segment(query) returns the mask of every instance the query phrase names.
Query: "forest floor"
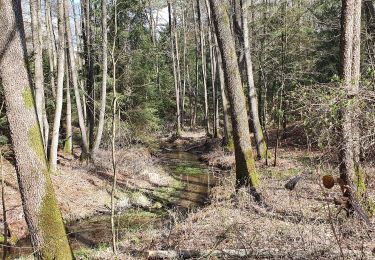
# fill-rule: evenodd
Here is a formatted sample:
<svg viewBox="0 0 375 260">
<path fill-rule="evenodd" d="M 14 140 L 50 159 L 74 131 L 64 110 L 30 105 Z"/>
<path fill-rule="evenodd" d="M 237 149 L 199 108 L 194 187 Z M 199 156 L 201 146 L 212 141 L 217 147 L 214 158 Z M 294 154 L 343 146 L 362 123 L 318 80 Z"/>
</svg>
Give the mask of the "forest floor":
<svg viewBox="0 0 375 260">
<path fill-rule="evenodd" d="M 111 160 L 111 153 L 108 151 L 100 151 L 97 157 L 95 164 L 88 164 L 79 160 L 80 149 L 76 147 L 74 156 L 59 153 L 58 164 L 59 162 L 59 171 L 51 176 L 57 197 L 63 216 L 65 222 L 70 222 L 82 220 L 101 215 L 105 215 L 110 213 L 110 198 L 113 176 Z M 125 150 L 121 150 L 117 152 L 118 180 L 118 190 L 116 194 L 116 210 L 119 212 L 132 208 L 140 208 L 145 207 L 157 210 L 161 205 L 150 200 L 143 191 L 150 191 L 157 197 L 160 187 L 171 187 L 168 189 L 163 189 L 164 196 L 174 191 L 180 184 L 173 178 L 161 167 L 156 158 L 151 155 L 148 149 L 142 146 L 135 146 Z M 5 185 L 5 201 L 7 213 L 7 221 L 9 225 L 13 245 L 16 240 L 24 239 L 28 234 L 26 224 L 23 213 L 21 199 L 16 176 L 15 169 L 9 161 L 5 161 L 3 165 Z M 3 214 L 1 211 L 0 216 L 0 221 L 3 221 Z M 15 246 L 16 253 L 20 250 Z M 2 224 L 0 230 L 2 235 Z"/>
<path fill-rule="evenodd" d="M 324 189 L 321 184 L 321 177 L 326 174 L 338 175 L 337 169 L 327 164 L 321 164 L 322 153 L 316 150 L 310 150 L 304 143 L 300 127 L 292 126 L 283 138 L 278 153 L 277 167 L 273 167 L 273 155 L 269 156 L 268 165 L 261 161 L 257 161 L 257 168 L 260 178 L 259 190 L 267 206 L 257 204 L 245 189 L 235 193 L 233 176 L 214 171 L 220 182 L 210 190 L 209 203 L 188 212 L 180 213 L 171 209 L 166 211 L 170 220 L 164 224 L 129 231 L 128 237 L 119 242 L 120 259 L 144 259 L 148 252 L 159 254 L 164 253 L 195 254 L 195 258 L 214 258 L 219 254 L 219 258 L 229 259 L 239 259 L 245 250 L 246 259 L 375 259 L 375 248 L 374 229 L 370 227 L 357 215 L 347 218 L 345 212 L 334 204 L 334 198 L 341 198 L 340 188 L 335 186 L 330 190 Z M 109 195 L 111 183 L 111 174 L 110 153 L 102 152 L 96 165 L 85 165 L 73 157 L 60 156 L 60 172 L 52 177 L 65 221 L 80 219 L 109 212 Z M 136 192 L 138 190 L 157 190 L 161 186 L 179 188 L 180 184 L 166 172 L 160 161 L 151 155 L 146 148 L 138 146 L 119 152 L 119 185 L 121 189 L 118 195 L 117 206 L 125 211 L 133 206 L 153 208 L 158 208 L 163 206 L 149 198 L 148 194 Z M 197 154 L 210 166 L 233 172 L 234 160 L 233 152 L 223 149 L 219 139 L 207 139 L 202 132 L 187 132 L 179 139 L 168 138 L 164 140 L 169 143 L 165 149 L 189 151 Z M 19 237 L 26 233 L 15 175 L 10 164 L 6 164 L 6 199 L 11 229 Z M 108 245 L 98 249 L 81 249 L 76 252 L 77 259 L 114 259 Z M 369 166 L 364 168 L 367 176 L 368 197 L 375 202 L 375 168 Z M 285 183 L 291 178 L 298 175 L 303 176 L 293 191 L 284 188 Z M 271 149 L 274 144 L 273 140 L 274 132 L 270 130 Z M 370 219 L 374 226 L 374 218 Z"/>
<path fill-rule="evenodd" d="M 289 127 L 289 134 L 285 135 L 281 143 L 276 167 L 272 166 L 273 159 L 270 155 L 268 167 L 264 162 L 257 161 L 257 167 L 261 182 L 259 190 L 268 207 L 257 204 L 245 189 L 235 194 L 233 178 L 223 174 L 218 185 L 211 189 L 209 204 L 193 210 L 186 215 L 174 216 L 174 224 L 131 234 L 133 238 L 120 242 L 121 257 L 128 259 L 142 259 L 147 257 L 147 252 L 154 255 L 174 257 L 178 256 L 204 259 L 209 258 L 218 259 L 262 259 L 375 259 L 375 244 L 373 227 L 368 227 L 358 215 L 348 218 L 344 210 L 334 204 L 334 198 L 341 198 L 340 188 L 335 186 L 330 191 L 321 186 L 321 177 L 326 174 L 338 175 L 338 170 L 331 165 L 321 163 L 323 154 L 316 150 L 311 150 L 305 145 L 299 126 Z M 220 145 L 220 140 L 208 139 L 201 133 L 184 133 L 182 138 L 172 141 L 172 149 L 180 149 L 198 153 L 207 164 L 225 169 L 232 169 L 234 162 L 234 156 L 232 152 L 224 150 Z M 374 202 L 375 189 L 374 167 L 366 166 L 368 197 Z M 110 259 L 113 257 L 110 248 L 87 253 L 88 259 Z M 293 191 L 285 189 L 284 186 L 292 177 L 302 174 L 302 178 Z M 270 138 L 276 134 L 271 131 Z M 375 219 L 370 219 L 373 226 Z"/>
</svg>

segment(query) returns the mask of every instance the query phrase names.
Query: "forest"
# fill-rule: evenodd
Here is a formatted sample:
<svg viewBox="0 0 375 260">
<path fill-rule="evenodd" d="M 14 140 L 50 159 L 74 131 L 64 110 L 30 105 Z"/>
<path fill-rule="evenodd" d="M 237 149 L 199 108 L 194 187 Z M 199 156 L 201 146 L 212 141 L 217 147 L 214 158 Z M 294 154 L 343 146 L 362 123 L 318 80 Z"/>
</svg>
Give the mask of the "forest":
<svg viewBox="0 0 375 260">
<path fill-rule="evenodd" d="M 0 254 L 3 259 L 41 260 L 100 259 L 375 259 L 375 0 L 32 0 L 0 0 Z"/>
</svg>

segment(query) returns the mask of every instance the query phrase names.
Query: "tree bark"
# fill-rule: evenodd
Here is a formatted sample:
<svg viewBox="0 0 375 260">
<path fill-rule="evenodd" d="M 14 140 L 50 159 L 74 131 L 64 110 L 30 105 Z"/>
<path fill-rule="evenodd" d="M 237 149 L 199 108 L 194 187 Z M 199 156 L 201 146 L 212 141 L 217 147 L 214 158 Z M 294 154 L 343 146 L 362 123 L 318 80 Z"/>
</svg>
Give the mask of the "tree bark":
<svg viewBox="0 0 375 260">
<path fill-rule="evenodd" d="M 199 41 L 197 20 L 196 13 L 196 8 L 193 0 L 192 3 L 192 8 L 194 23 L 194 30 L 196 50 L 195 51 L 195 85 L 193 94 L 194 100 L 194 105 L 192 111 L 191 123 L 190 124 L 191 128 L 194 128 L 196 125 L 197 114 L 198 98 L 199 88 L 198 90 L 199 82 Z"/>
<path fill-rule="evenodd" d="M 46 159 L 41 132 L 36 114 L 35 102 L 31 88 L 31 80 L 26 67 L 26 46 L 21 7 L 21 1 L 13 1 L 7 0 L 1 2 L 0 9 L 1 16 L 0 21 L 0 74 L 3 86 L 8 120 L 15 159 L 16 169 L 25 218 L 29 229 L 32 245 L 37 259 L 47 259 L 68 260 L 73 258 L 58 205 L 55 196 Z"/>
<path fill-rule="evenodd" d="M 55 73 L 55 70 L 57 66 L 57 62 L 56 51 L 55 47 L 53 31 L 52 24 L 51 10 L 50 5 L 51 5 L 50 0 L 45 0 L 45 20 L 47 36 L 47 42 L 48 40 L 47 47 L 48 55 L 49 59 L 49 63 L 50 83 L 53 97 L 55 98 L 56 96 Z"/>
<path fill-rule="evenodd" d="M 101 142 L 103 130 L 104 129 L 105 117 L 106 101 L 107 93 L 106 95 L 107 84 L 108 62 L 107 47 L 108 43 L 107 30 L 107 5 L 106 0 L 102 0 L 102 33 L 103 37 L 102 50 L 102 78 L 101 101 L 99 120 L 97 133 L 92 153 L 94 155 L 98 150 Z"/>
<path fill-rule="evenodd" d="M 31 20 L 32 30 L 33 54 L 34 62 L 34 72 L 35 98 L 37 115 L 40 126 L 42 130 L 42 137 L 44 141 L 45 150 L 47 149 L 48 139 L 48 122 L 46 116 L 45 108 L 44 85 L 43 62 L 42 36 L 41 25 L 39 0 L 31 0 L 30 3 Z"/>
<path fill-rule="evenodd" d="M 64 152 L 71 155 L 73 152 L 72 123 L 72 114 L 71 103 L 70 84 L 71 74 L 69 70 L 68 63 L 67 58 L 68 60 L 68 53 L 66 53 L 67 55 L 65 63 L 66 77 L 66 129 L 64 147 Z"/>
<path fill-rule="evenodd" d="M 175 49 L 175 40 L 177 43 L 177 36 L 175 33 L 175 28 L 174 23 L 172 17 L 172 8 L 171 1 L 168 1 L 169 20 L 170 32 L 171 51 L 172 59 L 173 70 L 174 80 L 175 89 L 176 107 L 176 135 L 180 137 L 181 131 L 181 124 L 180 103 L 180 89 L 179 85 L 178 68 L 176 64 L 176 59 L 175 50 L 178 50 L 178 48 Z"/>
<path fill-rule="evenodd" d="M 59 140 L 59 134 L 61 118 L 62 113 L 63 99 L 64 76 L 65 72 L 65 27 L 64 25 L 65 21 L 69 22 L 69 13 L 67 12 L 64 13 L 64 5 L 63 0 L 58 1 L 58 56 L 57 77 L 56 100 L 54 120 L 51 142 L 49 161 L 50 161 L 50 167 L 52 171 L 57 171 L 57 156 Z"/>
<path fill-rule="evenodd" d="M 235 150 L 236 170 L 236 187 L 247 186 L 254 187 L 258 185 L 258 180 L 251 143 L 249 128 L 247 118 L 246 100 L 242 86 L 240 74 L 234 42 L 231 33 L 228 15 L 225 8 L 225 2 L 224 4 L 219 0 L 210 0 L 210 4 L 211 8 L 219 46 L 222 55 L 223 67 L 228 94 L 231 107 L 232 118 L 233 138 Z"/>
<path fill-rule="evenodd" d="M 242 22 L 243 40 L 245 59 L 248 93 L 248 101 L 250 109 L 250 119 L 252 127 L 253 127 L 256 144 L 257 155 L 258 159 L 263 159 L 266 155 L 266 143 L 264 139 L 263 133 L 259 118 L 258 104 L 257 93 L 254 82 L 253 68 L 251 54 L 249 38 L 248 19 L 248 12 L 246 6 L 248 5 L 246 0 L 240 0 L 240 3 L 242 15 Z"/>
<path fill-rule="evenodd" d="M 92 38 L 90 6 L 90 0 L 83 0 L 84 4 L 84 9 L 82 21 L 83 27 L 82 33 L 84 53 L 85 60 L 86 82 L 86 89 L 88 98 L 86 101 L 86 105 L 88 128 L 88 141 L 90 151 L 93 147 L 94 143 L 94 130 L 95 126 L 94 107 L 94 77 L 93 68 L 92 45 Z"/>
<path fill-rule="evenodd" d="M 69 60 L 68 58 L 69 64 L 69 68 L 71 72 L 73 86 L 76 103 L 78 118 L 79 125 L 81 133 L 82 145 L 82 151 L 84 156 L 88 155 L 89 149 L 87 137 L 87 133 L 86 129 L 84 116 L 83 111 L 83 107 L 81 103 L 81 99 L 79 91 L 78 80 L 78 72 L 76 66 L 71 30 L 69 21 L 67 22 L 65 27 L 68 46 Z M 69 11 L 68 3 L 65 3 L 65 7 L 68 13 L 68 9 Z"/>
<path fill-rule="evenodd" d="M 212 93 L 213 103 L 212 101 L 213 109 L 213 135 L 216 139 L 218 136 L 217 115 L 217 111 L 216 106 L 217 108 L 216 95 L 216 61 L 214 53 L 214 46 L 212 36 L 212 30 L 213 28 L 212 23 L 210 6 L 209 5 L 208 0 L 205 0 L 207 12 L 208 34 L 208 38 L 209 54 L 210 58 L 211 74 L 211 83 Z"/>
<path fill-rule="evenodd" d="M 207 66 L 205 51 L 204 31 L 203 30 L 203 21 L 201 13 L 201 9 L 199 0 L 196 0 L 197 5 L 197 9 L 199 28 L 200 51 L 201 57 L 201 67 L 203 84 L 204 92 L 204 118 L 206 133 L 208 135 L 210 135 L 210 129 L 209 112 L 208 102 L 207 81 L 207 74 L 206 70 Z"/>
<path fill-rule="evenodd" d="M 359 155 L 359 128 L 356 116 L 358 115 L 358 98 L 360 74 L 360 43 L 361 21 L 361 0 L 342 0 L 342 7 L 341 30 L 340 57 L 340 75 L 342 80 L 343 88 L 346 93 L 346 101 L 340 112 L 341 124 L 341 141 L 342 145 L 340 151 L 340 157 L 341 161 L 340 168 L 340 177 L 349 188 L 344 191 L 344 195 L 352 199 L 355 192 L 362 193 L 365 188 L 363 172 L 360 168 Z"/>
<path fill-rule="evenodd" d="M 223 111 L 224 131 L 223 142 L 222 142 L 224 147 L 228 144 L 230 137 L 229 123 L 228 108 L 228 103 L 227 96 L 225 92 L 225 78 L 223 69 L 222 64 L 222 60 L 220 51 L 218 47 L 217 48 L 217 60 L 218 64 L 217 64 L 219 76 L 220 84 L 220 90 L 222 101 Z"/>
</svg>

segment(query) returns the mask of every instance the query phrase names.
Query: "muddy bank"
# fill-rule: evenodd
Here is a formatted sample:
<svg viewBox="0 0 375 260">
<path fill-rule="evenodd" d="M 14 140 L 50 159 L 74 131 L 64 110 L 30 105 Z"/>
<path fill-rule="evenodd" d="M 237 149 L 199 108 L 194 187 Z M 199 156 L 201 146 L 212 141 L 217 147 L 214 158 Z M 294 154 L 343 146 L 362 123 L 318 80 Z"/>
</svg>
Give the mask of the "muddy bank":
<svg viewBox="0 0 375 260">
<path fill-rule="evenodd" d="M 68 156 L 63 154 L 59 154 L 59 171 L 51 177 L 52 179 L 62 213 L 65 222 L 70 222 L 75 220 L 84 219 L 97 214 L 104 214 L 109 212 L 110 198 L 110 194 L 112 179 L 110 152 L 101 151 L 97 158 L 99 158 L 95 165 L 88 165 L 81 162 L 73 156 Z M 140 193 L 132 192 L 139 189 L 156 189 L 161 186 L 176 185 L 176 180 L 170 176 L 158 163 L 157 159 L 151 156 L 147 148 L 141 147 L 134 147 L 124 151 L 117 152 L 119 173 L 118 181 L 119 191 L 117 195 L 117 209 L 121 210 L 136 206 L 147 207 L 152 207 L 154 203 Z M 5 197 L 8 221 L 11 233 L 14 239 L 19 239 L 27 236 L 27 229 L 23 214 L 22 205 L 15 170 L 9 162 L 5 162 L 4 167 L 5 181 L 6 185 L 5 190 Z M 0 222 L 4 218 L 0 212 Z"/>
<path fill-rule="evenodd" d="M 116 209 L 118 221 L 118 234 L 120 241 L 127 239 L 129 235 L 137 234 L 139 240 L 146 244 L 149 239 L 142 236 L 145 231 L 162 229 L 197 206 L 204 205 L 208 200 L 210 188 L 216 181 L 215 171 L 199 160 L 199 156 L 191 152 L 177 151 L 156 151 L 157 157 L 151 155 L 145 147 L 134 147 L 124 151 L 118 151 L 117 156 L 119 173 Z M 101 151 L 98 155 L 95 164 L 87 165 L 80 162 L 72 156 L 59 155 L 59 161 L 60 171 L 52 177 L 57 196 L 71 241 L 72 247 L 80 252 L 90 248 L 107 247 L 111 239 L 111 234 L 109 214 L 110 210 L 110 193 L 112 182 L 111 160 L 109 152 Z M 21 206 L 20 198 L 16 183 L 16 177 L 12 166 L 8 165 L 6 178 L 8 183 L 12 182 L 13 189 L 6 187 L 6 201 L 11 232 L 18 241 L 11 253 L 15 256 L 26 256 L 31 254 L 30 243 L 26 237 L 27 229 L 23 219 L 22 206 L 14 207 L 18 202 Z M 14 218 L 13 212 L 17 213 L 18 218 Z"/>
</svg>

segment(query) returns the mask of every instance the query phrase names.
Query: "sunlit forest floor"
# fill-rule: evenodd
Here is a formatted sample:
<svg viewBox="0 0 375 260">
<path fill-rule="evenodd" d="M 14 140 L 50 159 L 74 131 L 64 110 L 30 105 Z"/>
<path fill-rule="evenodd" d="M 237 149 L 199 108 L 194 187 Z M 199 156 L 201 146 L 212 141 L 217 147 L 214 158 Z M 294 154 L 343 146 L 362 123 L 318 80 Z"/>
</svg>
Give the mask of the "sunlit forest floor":
<svg viewBox="0 0 375 260">
<path fill-rule="evenodd" d="M 145 259 L 150 251 L 156 252 L 179 252 L 183 254 L 195 254 L 202 258 L 239 259 L 240 255 L 229 256 L 226 250 L 231 250 L 234 255 L 237 250 L 245 250 L 247 259 L 336 259 L 340 258 L 353 259 L 375 259 L 375 244 L 373 230 L 367 226 L 359 216 L 347 217 L 345 212 L 335 205 L 334 198 L 341 198 L 340 188 L 335 186 L 330 190 L 323 188 L 321 184 L 321 177 L 326 174 L 338 175 L 338 170 L 327 163 L 322 163 L 321 157 L 325 155 L 315 149 L 308 149 L 297 125 L 289 128 L 289 134 L 284 134 L 277 157 L 277 166 L 273 166 L 274 158 L 273 149 L 275 132 L 270 130 L 270 145 L 268 165 L 263 161 L 257 161 L 257 168 L 261 180 L 259 190 L 266 205 L 258 205 L 244 188 L 235 194 L 233 174 L 234 156 L 230 148 L 221 148 L 221 139 L 207 139 L 202 132 L 185 132 L 179 140 L 169 136 L 160 139 L 161 150 L 152 155 L 146 147 L 139 145 L 118 152 L 119 164 L 119 191 L 117 195 L 117 211 L 128 213 L 128 218 L 138 218 L 144 215 L 154 220 L 152 225 L 146 223 L 122 230 L 124 234 L 119 242 L 119 259 Z M 53 176 L 53 180 L 60 205 L 66 222 L 86 219 L 94 216 L 109 214 L 109 195 L 112 179 L 110 152 L 101 152 L 95 165 L 82 163 L 77 157 L 60 154 L 60 171 Z M 164 150 L 169 151 L 184 151 L 198 155 L 218 181 L 209 191 L 208 201 L 188 211 L 175 209 L 172 196 L 183 188 L 182 184 L 167 171 L 157 154 Z M 6 200 L 11 230 L 15 237 L 21 238 L 26 235 L 26 226 L 23 220 L 22 212 L 15 174 L 10 163 L 6 163 Z M 77 259 L 113 259 L 107 234 L 103 233 L 101 238 L 109 243 L 99 243 L 92 241 L 92 249 L 84 243 L 73 242 Z M 365 167 L 367 175 L 368 198 L 375 202 L 375 193 L 374 168 L 369 166 Z M 298 175 L 303 175 L 293 191 L 285 189 L 285 185 L 289 179 Z M 164 218 L 169 220 L 161 222 L 155 220 Z"/>
</svg>

